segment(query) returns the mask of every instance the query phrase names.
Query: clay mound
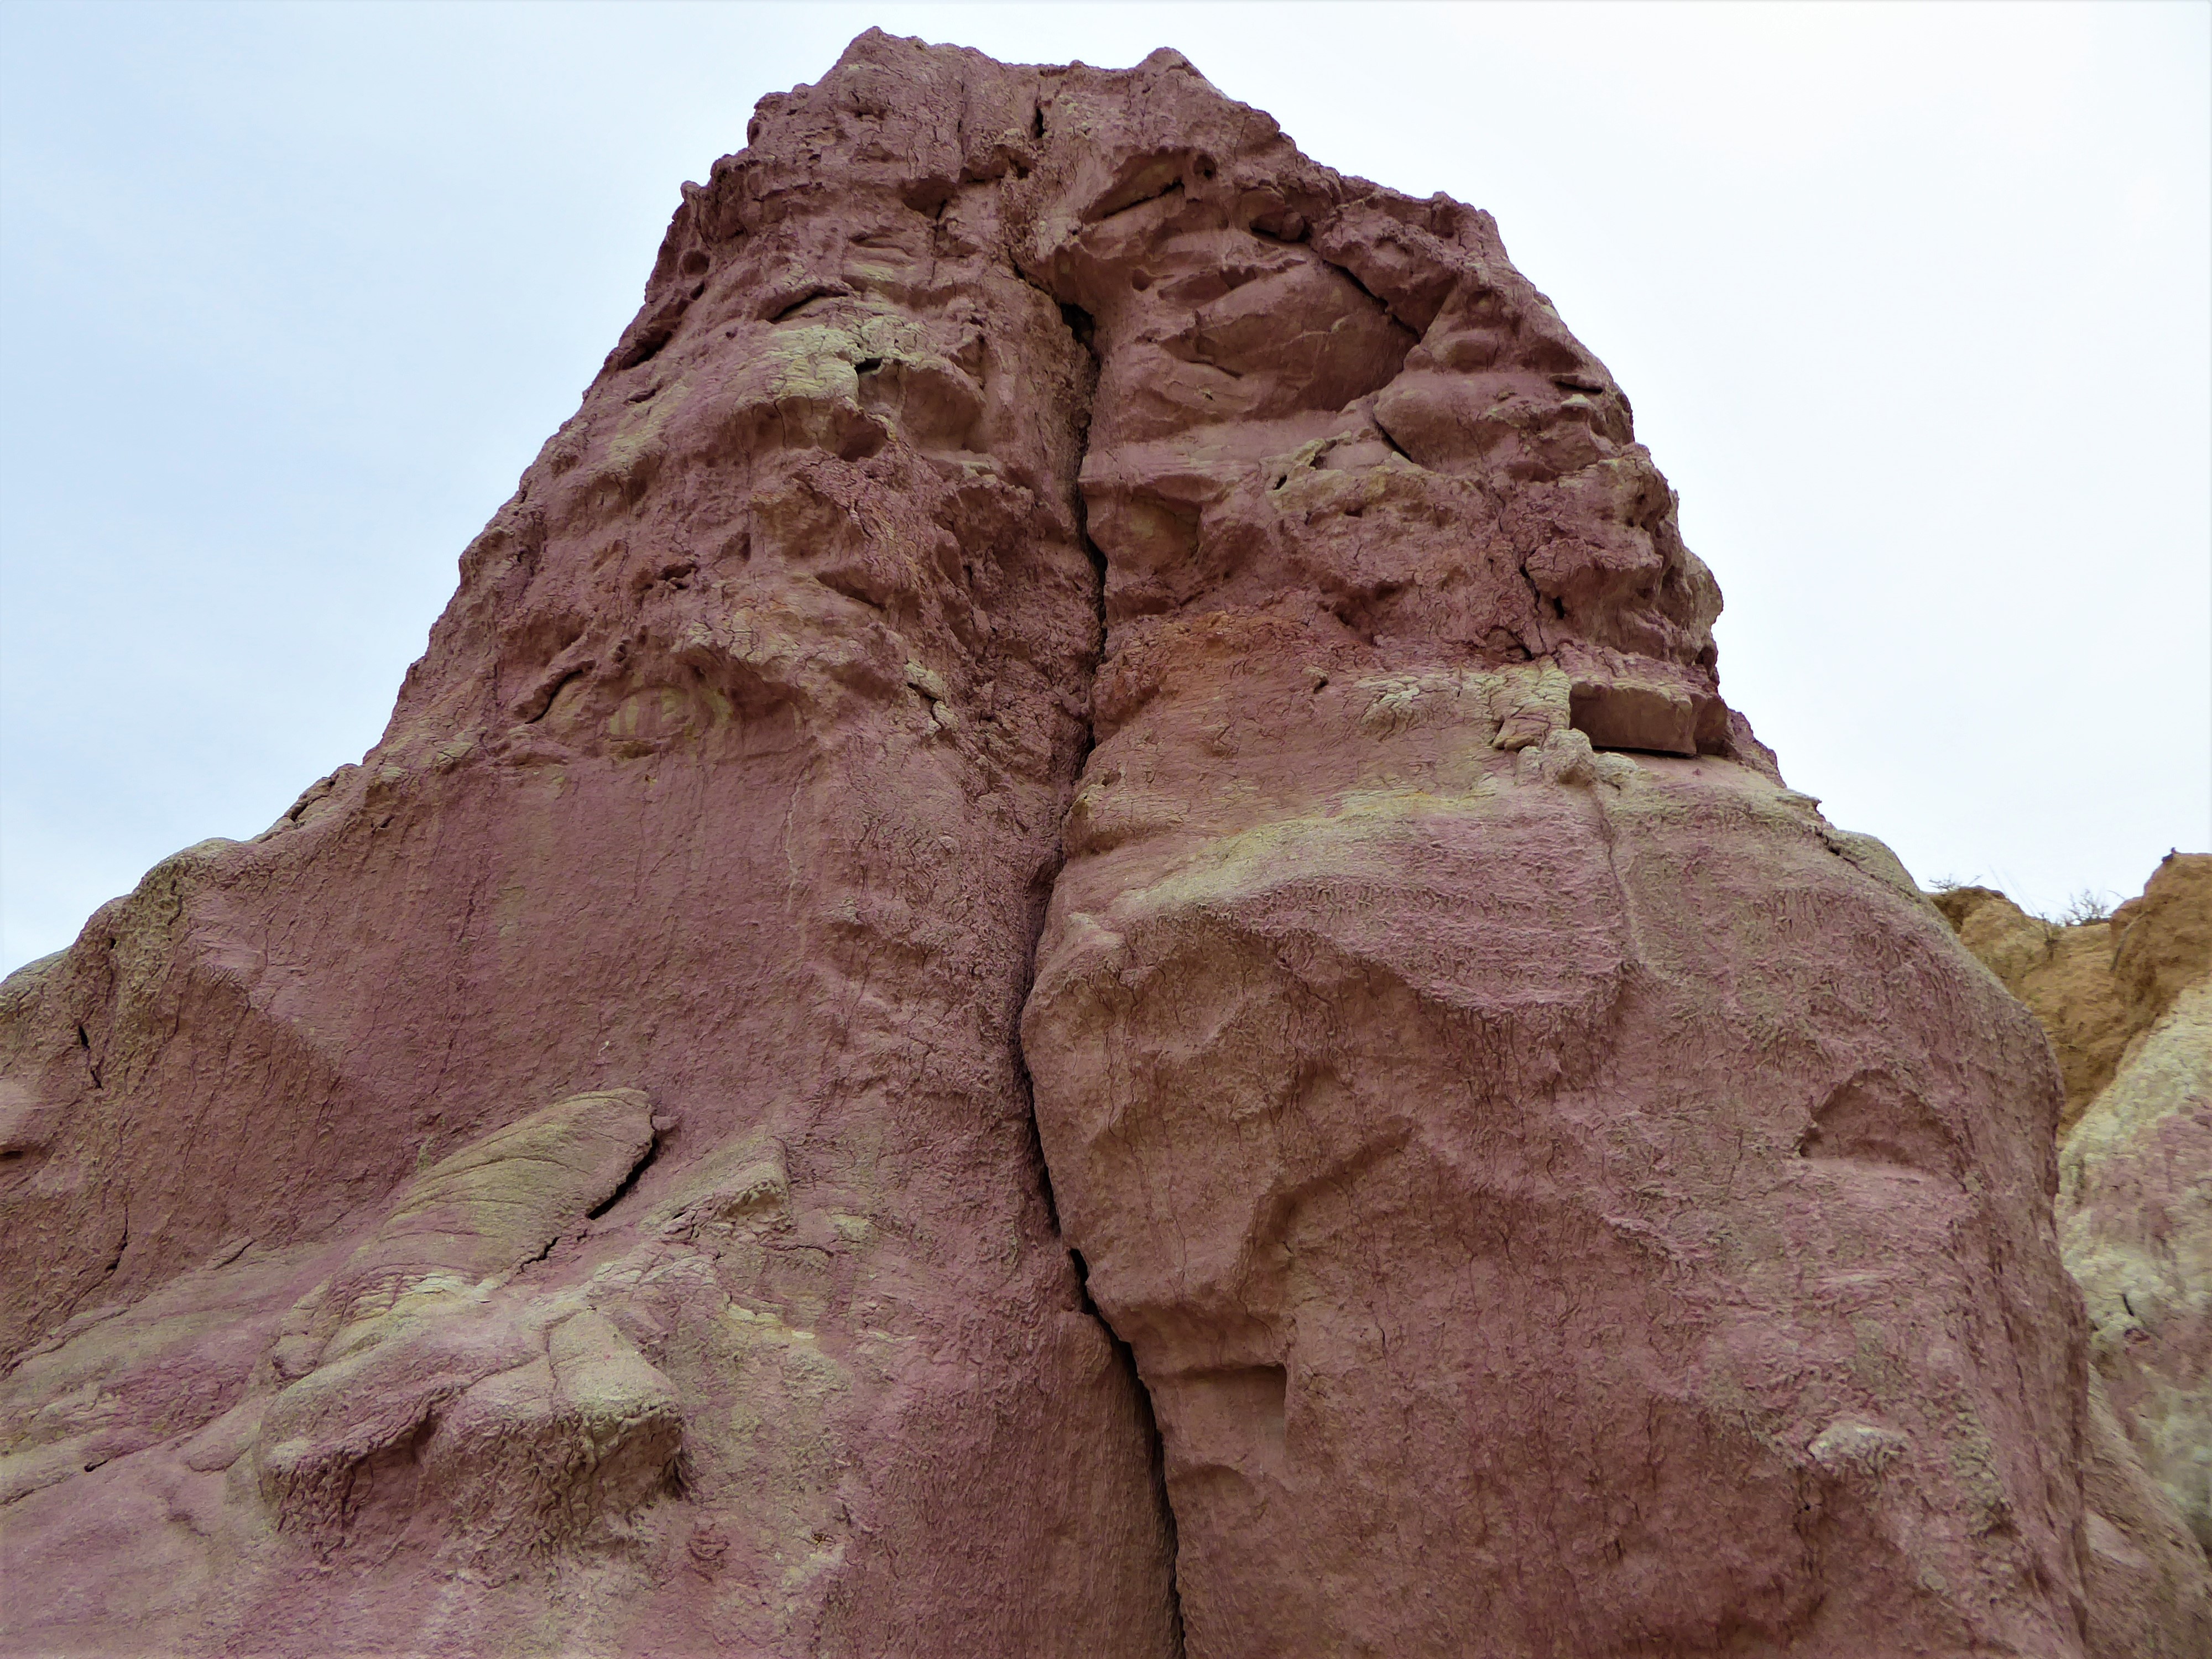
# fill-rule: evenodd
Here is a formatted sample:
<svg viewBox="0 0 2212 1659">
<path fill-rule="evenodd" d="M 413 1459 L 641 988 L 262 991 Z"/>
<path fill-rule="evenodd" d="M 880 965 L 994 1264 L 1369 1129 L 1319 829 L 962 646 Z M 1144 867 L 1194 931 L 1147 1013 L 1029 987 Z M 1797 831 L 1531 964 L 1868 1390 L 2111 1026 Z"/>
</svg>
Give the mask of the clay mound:
<svg viewBox="0 0 2212 1659">
<path fill-rule="evenodd" d="M 818 85 L 763 100 L 742 151 L 684 190 L 635 323 L 482 537 L 376 750 L 316 785 L 264 836 L 180 853 L 0 997 L 0 1559 L 8 1644 L 35 1652 L 1070 1655 L 2191 1652 L 2203 1567 L 2168 1539 L 2125 1434 L 2100 1437 L 2049 1205 L 2061 1083 L 2034 1021 L 1966 957 L 1883 848 L 1828 825 L 1721 698 L 1710 628 L 1720 603 L 1613 380 L 1510 262 L 1488 215 L 1336 175 L 1170 52 L 1126 71 L 1015 66 L 870 32 Z"/>
</svg>

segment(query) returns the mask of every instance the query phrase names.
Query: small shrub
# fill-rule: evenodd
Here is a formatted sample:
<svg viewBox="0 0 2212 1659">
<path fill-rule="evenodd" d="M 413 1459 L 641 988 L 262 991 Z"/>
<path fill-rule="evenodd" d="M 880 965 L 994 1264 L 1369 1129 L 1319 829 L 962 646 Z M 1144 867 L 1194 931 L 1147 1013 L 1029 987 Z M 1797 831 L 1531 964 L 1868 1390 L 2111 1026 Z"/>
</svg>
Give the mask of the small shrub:
<svg viewBox="0 0 2212 1659">
<path fill-rule="evenodd" d="M 2114 908 L 2114 900 L 2112 895 L 2085 889 L 2076 893 L 2055 919 L 2060 926 L 2077 927 L 2109 919 Z"/>
</svg>

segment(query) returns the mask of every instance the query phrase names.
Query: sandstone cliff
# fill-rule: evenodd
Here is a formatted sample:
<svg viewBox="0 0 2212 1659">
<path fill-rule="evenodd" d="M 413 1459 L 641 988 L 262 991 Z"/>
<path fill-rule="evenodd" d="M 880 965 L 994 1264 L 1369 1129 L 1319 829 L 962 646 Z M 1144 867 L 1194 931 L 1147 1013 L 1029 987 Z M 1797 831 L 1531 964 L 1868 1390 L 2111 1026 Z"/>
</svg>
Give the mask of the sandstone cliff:
<svg viewBox="0 0 2212 1659">
<path fill-rule="evenodd" d="M 265 836 L 181 853 L 7 986 L 0 1015 L 0 1521 L 9 1643 L 37 1652 L 1148 1655 L 2201 1652 L 2203 1561 L 2158 1546 L 2155 1492 L 2087 1386 L 2088 1338 L 2051 1222 L 2061 1080 L 2034 1020 L 1977 966 L 1881 845 L 1830 826 L 1720 698 L 1710 627 L 1720 604 L 1613 381 L 1510 262 L 1487 215 L 1334 174 L 1170 52 L 1127 71 L 1023 67 L 870 33 L 816 86 L 763 100 L 743 150 L 684 193 L 633 325 L 482 537 L 376 750 L 313 787 Z"/>
</svg>

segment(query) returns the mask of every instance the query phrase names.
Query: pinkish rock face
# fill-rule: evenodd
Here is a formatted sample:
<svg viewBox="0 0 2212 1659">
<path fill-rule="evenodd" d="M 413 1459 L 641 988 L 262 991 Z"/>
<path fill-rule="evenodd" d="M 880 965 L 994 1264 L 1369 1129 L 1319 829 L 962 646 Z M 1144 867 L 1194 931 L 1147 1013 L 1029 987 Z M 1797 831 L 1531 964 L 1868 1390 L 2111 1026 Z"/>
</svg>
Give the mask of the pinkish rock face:
<svg viewBox="0 0 2212 1659">
<path fill-rule="evenodd" d="M 1 1553 L 9 1641 L 29 1650 L 863 1654 L 2081 1652 L 2082 1334 L 2049 1222 L 2056 1081 L 2033 1024 L 1960 954 L 1879 847 L 1828 828 L 1720 699 L 1709 628 L 1720 602 L 1611 379 L 1508 262 L 1487 216 L 1334 175 L 1167 52 L 1128 72 L 1018 67 L 870 33 L 818 86 L 763 101 L 744 150 L 684 192 L 635 323 L 483 537 L 380 744 L 253 842 L 191 848 L 94 917 L 73 950 L 11 978 L 0 1013 Z"/>
<path fill-rule="evenodd" d="M 1037 72 L 875 42 L 778 116 L 678 213 L 637 325 L 462 564 L 461 586 L 378 746 L 254 843 L 194 848 L 95 919 L 75 950 L 12 981 L 5 1054 L 16 1101 L 1 1244 L 8 1340 L 45 1346 L 8 1380 L 5 1565 L 10 1644 L 93 1650 L 476 1651 L 556 1633 L 563 1651 L 1164 1654 L 1173 1647 L 1172 1566 L 1145 1400 L 1054 1232 L 1014 1032 L 1085 726 L 1098 601 L 1074 492 L 1092 365 L 1052 300 L 1018 276 L 1000 247 L 1004 161 L 898 147 L 866 160 L 870 77 L 923 130 L 1028 139 Z M 915 205 L 916 170 L 942 166 L 944 193 Z M 545 1144 L 502 1157 L 528 1124 Z"/>
<path fill-rule="evenodd" d="M 2075 1516 L 2064 1506 L 2079 1330 L 2044 1207 L 2051 1114 L 2033 1023 L 1962 965 L 1933 915 L 1832 850 L 1812 816 L 1735 766 L 1644 759 L 1615 781 L 1549 782 L 1464 753 L 1415 787 L 1370 778 L 1314 789 L 1316 751 L 1365 749 L 1374 774 L 1395 758 L 1340 709 L 1289 717 L 1311 743 L 1249 743 L 1209 800 L 1173 797 L 1170 827 L 1070 864 L 1058 890 L 1024 1030 L 1063 1225 L 1088 1262 L 1092 1297 L 1133 1349 L 1163 1426 L 1194 1651 L 1701 1652 L 1732 1638 L 1814 1653 L 2070 1651 Z M 1094 757 L 1108 770 L 1137 743 L 1133 726 Z"/>
</svg>

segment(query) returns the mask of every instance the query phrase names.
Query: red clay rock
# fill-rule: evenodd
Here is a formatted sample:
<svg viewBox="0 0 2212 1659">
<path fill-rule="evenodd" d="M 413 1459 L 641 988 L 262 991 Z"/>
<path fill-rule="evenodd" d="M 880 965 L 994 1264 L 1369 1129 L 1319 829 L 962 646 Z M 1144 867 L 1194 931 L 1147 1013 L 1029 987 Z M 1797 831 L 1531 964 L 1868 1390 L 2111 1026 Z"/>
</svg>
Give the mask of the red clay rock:
<svg viewBox="0 0 2212 1659">
<path fill-rule="evenodd" d="M 5 1399 L 7 1646 L 44 1651 L 462 1652 L 548 1641 L 561 1651 L 1167 1655 L 1175 1643 L 1170 1548 L 1145 1401 L 1054 1231 L 1015 1029 L 1085 727 L 1098 603 L 1075 489 L 1093 363 L 1051 300 L 1006 257 L 1006 183 L 1031 155 L 1039 71 L 868 38 L 819 88 L 769 101 L 750 149 L 685 191 L 635 325 L 462 563 L 460 587 L 374 752 L 315 787 L 264 838 L 181 854 L 8 988 L 4 1340 L 20 1354 Z M 532 1190 L 526 1228 L 498 1202 L 429 1202 L 526 1115 L 604 1091 L 635 1091 L 590 1180 Z"/>
<path fill-rule="evenodd" d="M 1179 144 L 1064 161 L 1070 208 L 1039 217 L 1027 263 L 1095 320 L 1103 365 L 1083 477 L 1108 581 L 1095 729 L 1024 1028 L 1048 1165 L 1095 1300 L 1133 1351 L 1162 1421 L 1190 1650 L 1197 1653 L 2077 1653 L 2084 1638 L 2080 1317 L 2048 1215 L 2058 1085 L 2033 1020 L 1972 968 L 1882 848 L 1828 827 L 1718 701 L 1709 631 L 1718 596 L 1676 533 L 1671 495 L 1631 434 L 1626 399 L 1504 259 L 1485 216 L 1308 173 L 1262 123 L 1224 128 L 1170 64 L 1145 112 L 1188 104 Z M 1103 127 L 1073 76 L 1052 114 Z M 1261 289 L 1281 354 L 1239 326 Z"/>
<path fill-rule="evenodd" d="M 179 854 L 5 990 L 0 1504 L 8 1641 L 35 1651 L 978 1654 L 2106 1654 L 2172 1611 L 2154 1570 L 2127 1580 L 2140 1619 L 2100 1622 L 2082 1323 L 2051 1234 L 2057 1078 L 2033 1021 L 1966 957 L 1879 845 L 1830 828 L 1719 698 L 1710 627 L 1720 603 L 1612 380 L 1508 261 L 1487 215 L 1338 176 L 1167 52 L 1127 72 L 1016 67 L 870 33 L 819 85 L 763 101 L 744 151 L 684 191 L 635 323 L 483 537 L 377 750 L 314 787 L 263 838 Z"/>
</svg>

